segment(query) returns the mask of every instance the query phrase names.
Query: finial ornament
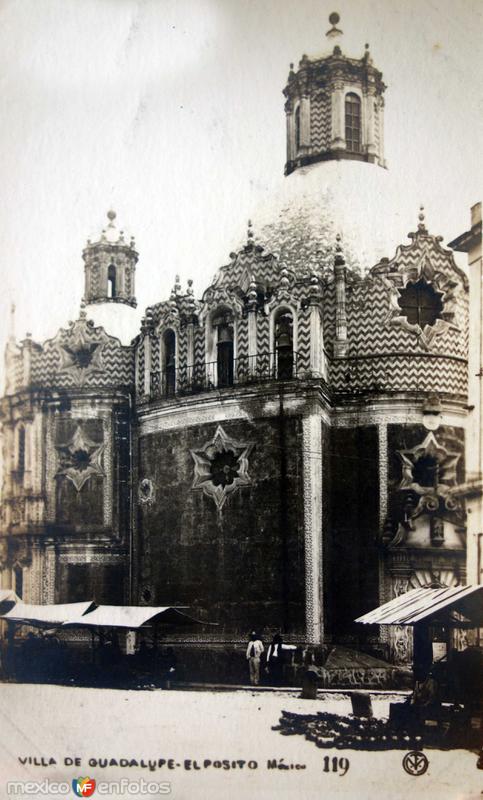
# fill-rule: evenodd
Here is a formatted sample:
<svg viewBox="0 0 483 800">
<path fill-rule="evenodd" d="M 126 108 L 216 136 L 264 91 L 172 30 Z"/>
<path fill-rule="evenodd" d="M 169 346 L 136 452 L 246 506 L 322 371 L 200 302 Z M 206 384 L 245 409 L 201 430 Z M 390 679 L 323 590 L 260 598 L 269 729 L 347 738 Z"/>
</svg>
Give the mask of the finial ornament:
<svg viewBox="0 0 483 800">
<path fill-rule="evenodd" d="M 332 27 L 327 31 L 326 36 L 330 38 L 338 37 L 342 35 L 342 30 L 336 27 L 340 20 L 340 15 L 336 12 L 332 12 L 329 17 L 329 21 Z"/>
<path fill-rule="evenodd" d="M 257 290 L 255 278 L 252 273 L 251 277 L 247 296 L 248 298 L 248 304 L 250 308 L 255 309 L 257 304 Z"/>
<path fill-rule="evenodd" d="M 420 211 L 418 217 L 419 222 L 418 225 L 418 231 L 422 233 L 427 233 L 427 229 L 425 224 L 425 220 L 424 207 L 422 204 L 420 207 Z"/>
<path fill-rule="evenodd" d="M 335 253 L 334 264 L 336 266 L 344 266 L 345 262 L 342 245 L 342 238 L 340 234 L 337 234 L 336 237 Z"/>
<path fill-rule="evenodd" d="M 15 303 L 12 302 L 10 308 L 9 331 L 9 339 L 14 341 L 15 337 L 15 314 L 16 308 Z"/>
<path fill-rule="evenodd" d="M 252 244 L 252 241 L 254 237 L 254 235 L 252 227 L 252 222 L 249 218 L 247 228 L 247 244 Z"/>
<path fill-rule="evenodd" d="M 109 220 L 109 226 L 112 227 L 114 223 L 114 219 L 116 219 L 116 213 L 114 210 L 110 209 L 107 213 L 107 216 Z"/>
</svg>

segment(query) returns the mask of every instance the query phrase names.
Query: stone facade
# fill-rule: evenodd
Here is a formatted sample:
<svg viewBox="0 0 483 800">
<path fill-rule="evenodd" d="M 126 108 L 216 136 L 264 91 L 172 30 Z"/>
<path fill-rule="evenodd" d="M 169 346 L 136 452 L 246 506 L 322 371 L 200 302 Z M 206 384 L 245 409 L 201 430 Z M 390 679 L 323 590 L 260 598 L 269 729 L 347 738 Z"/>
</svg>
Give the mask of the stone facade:
<svg viewBox="0 0 483 800">
<path fill-rule="evenodd" d="M 427 232 L 422 211 L 409 242 L 362 272 L 346 263 L 343 239 L 307 259 L 298 223 L 277 222 L 284 248 L 275 253 L 258 242 L 250 224 L 246 239 L 199 298 L 176 280 L 169 299 L 147 307 L 138 336 L 127 346 L 90 321 L 83 305 L 78 319 L 44 344 L 10 339 L 6 349 L 7 386 L 1 405 L 5 470 L 1 527 L 1 586 L 15 588 L 25 601 L 46 603 L 93 599 L 99 602 L 189 606 L 199 617 L 219 623 L 217 628 L 183 634 L 183 640 L 215 650 L 242 642 L 253 627 L 268 634 L 280 629 L 289 640 L 321 647 L 335 642 L 370 649 L 399 663 L 409 660 L 412 645 L 406 629 L 368 630 L 354 624 L 354 618 L 412 587 L 437 581 L 447 586 L 465 582 L 466 497 L 465 432 L 468 422 L 469 283 L 440 238 Z M 384 85 L 367 52 L 360 62 L 335 53 L 314 63 L 305 58 L 285 89 L 291 112 L 296 98 L 313 102 L 310 116 L 302 117 L 300 137 L 308 156 L 336 157 L 343 146 L 323 118 L 338 104 L 324 96 L 323 80 L 339 94 L 340 73 L 364 98 L 362 150 L 370 171 L 382 165 L 382 119 L 376 124 L 372 104 L 381 105 Z M 108 233 L 85 249 L 87 302 L 134 304 L 135 250 L 117 232 L 111 212 Z M 111 262 L 124 274 L 107 291 Z M 289 123 L 289 169 L 297 167 Z"/>
</svg>

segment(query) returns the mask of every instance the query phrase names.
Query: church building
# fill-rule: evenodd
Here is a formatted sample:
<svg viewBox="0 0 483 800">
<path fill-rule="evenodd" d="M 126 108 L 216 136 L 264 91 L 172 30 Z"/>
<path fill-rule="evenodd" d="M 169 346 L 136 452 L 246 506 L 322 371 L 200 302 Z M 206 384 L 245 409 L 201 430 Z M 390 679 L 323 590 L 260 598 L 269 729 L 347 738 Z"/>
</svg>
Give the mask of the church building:
<svg viewBox="0 0 483 800">
<path fill-rule="evenodd" d="M 357 57 L 343 53 L 338 14 L 332 14 L 325 55 L 292 64 L 284 90 L 287 152 L 280 192 L 254 214 L 243 242 L 199 297 L 176 278 L 170 296 L 147 307 L 134 339 L 117 333 L 136 307 L 135 276 L 144 267 L 135 243 L 118 228 L 115 212 L 109 212 L 106 229 L 84 248 L 85 291 L 79 316 L 46 342 L 8 340 L 6 351 L 6 389 L 0 402 L 4 460 L 0 541 L 0 583 L 30 603 L 60 603 L 94 599 L 97 603 L 189 606 L 192 615 L 219 625 L 181 637 L 185 647 L 228 655 L 255 629 L 267 639 L 280 630 L 287 641 L 322 649 L 336 643 L 400 664 L 411 659 L 410 629 L 357 626 L 355 618 L 409 589 L 433 583 L 450 586 L 466 583 L 467 494 L 472 491 L 464 445 L 469 416 L 470 280 L 440 236 L 428 230 L 423 209 L 416 207 L 407 240 L 385 251 L 384 230 L 398 210 L 384 144 L 385 84 L 367 45 Z M 374 220 L 367 215 L 367 197 L 381 197 L 381 214 Z"/>
</svg>

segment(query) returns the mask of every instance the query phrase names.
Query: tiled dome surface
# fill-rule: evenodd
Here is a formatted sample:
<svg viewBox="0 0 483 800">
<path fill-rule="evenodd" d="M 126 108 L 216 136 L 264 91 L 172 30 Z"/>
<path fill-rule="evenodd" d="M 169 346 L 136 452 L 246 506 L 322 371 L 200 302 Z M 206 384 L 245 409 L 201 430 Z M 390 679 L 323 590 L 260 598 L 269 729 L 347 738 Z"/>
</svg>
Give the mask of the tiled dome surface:
<svg viewBox="0 0 483 800">
<path fill-rule="evenodd" d="M 398 214 L 397 194 L 389 171 L 370 164 L 346 160 L 319 163 L 298 170 L 284 179 L 275 195 L 263 202 L 252 218 L 256 241 L 279 258 L 284 265 L 302 274 L 315 271 L 324 273 L 332 268 L 336 235 L 340 233 L 347 265 L 364 273 L 385 256 L 391 259 L 398 244 L 405 242 L 411 222 L 404 213 Z"/>
</svg>

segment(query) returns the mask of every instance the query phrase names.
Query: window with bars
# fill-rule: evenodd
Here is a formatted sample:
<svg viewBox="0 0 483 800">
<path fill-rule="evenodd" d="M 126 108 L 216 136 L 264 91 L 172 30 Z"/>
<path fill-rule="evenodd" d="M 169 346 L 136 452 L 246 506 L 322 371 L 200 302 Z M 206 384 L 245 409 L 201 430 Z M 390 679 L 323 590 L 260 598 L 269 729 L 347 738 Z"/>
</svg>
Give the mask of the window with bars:
<svg viewBox="0 0 483 800">
<path fill-rule="evenodd" d="M 17 462 L 16 466 L 19 476 L 23 476 L 25 469 L 25 456 L 26 434 L 25 429 L 22 424 L 18 429 L 17 450 Z"/>
<path fill-rule="evenodd" d="M 398 304 L 410 324 L 419 325 L 422 329 L 427 325 L 432 326 L 440 316 L 443 309 L 443 303 L 441 297 L 441 293 L 435 291 L 433 287 L 422 279 L 415 283 L 409 282 L 406 287 L 399 292 Z"/>
<path fill-rule="evenodd" d="M 301 142 L 301 129 L 300 110 L 300 106 L 298 106 L 295 112 L 295 142 L 297 152 L 300 148 Z"/>
<path fill-rule="evenodd" d="M 361 130 L 361 101 L 357 94 L 352 93 L 348 93 L 345 99 L 345 130 L 346 150 L 349 152 L 360 153 L 362 141 Z"/>
</svg>

